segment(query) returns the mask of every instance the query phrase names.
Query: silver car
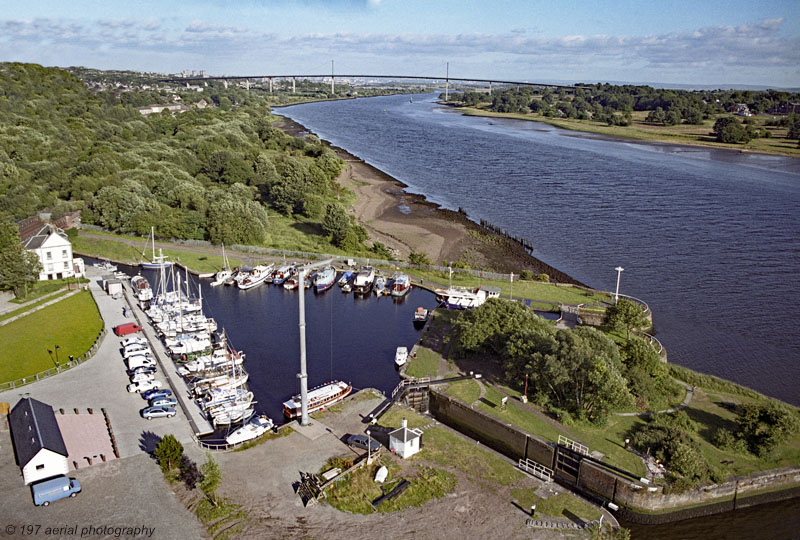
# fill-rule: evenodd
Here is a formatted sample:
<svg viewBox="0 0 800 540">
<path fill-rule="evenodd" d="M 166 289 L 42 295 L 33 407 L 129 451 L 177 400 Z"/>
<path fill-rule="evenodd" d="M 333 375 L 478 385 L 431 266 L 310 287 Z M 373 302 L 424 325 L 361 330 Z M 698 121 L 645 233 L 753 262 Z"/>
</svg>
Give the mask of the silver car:
<svg viewBox="0 0 800 540">
<path fill-rule="evenodd" d="M 151 406 L 141 410 L 141 414 L 145 419 L 150 420 L 153 418 L 166 417 L 174 417 L 176 413 L 176 409 L 172 407 L 164 406 Z"/>
</svg>

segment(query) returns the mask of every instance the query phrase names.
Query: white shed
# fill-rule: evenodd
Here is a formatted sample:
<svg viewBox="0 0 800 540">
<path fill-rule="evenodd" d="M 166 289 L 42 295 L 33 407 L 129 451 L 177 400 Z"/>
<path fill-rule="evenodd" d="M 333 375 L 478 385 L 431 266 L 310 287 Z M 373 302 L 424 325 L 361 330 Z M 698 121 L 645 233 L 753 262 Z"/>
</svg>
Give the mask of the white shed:
<svg viewBox="0 0 800 540">
<path fill-rule="evenodd" d="M 419 452 L 421 439 L 422 431 L 418 429 L 408 429 L 406 419 L 402 419 L 402 428 L 400 428 L 389 433 L 389 445 L 390 451 L 399 455 L 405 459 Z"/>
<path fill-rule="evenodd" d="M 25 485 L 36 481 L 68 473 L 68 453 L 53 411 L 51 406 L 32 398 L 22 398 L 12 410 L 9 416 L 9 422 L 18 463 L 22 470 Z"/>
</svg>

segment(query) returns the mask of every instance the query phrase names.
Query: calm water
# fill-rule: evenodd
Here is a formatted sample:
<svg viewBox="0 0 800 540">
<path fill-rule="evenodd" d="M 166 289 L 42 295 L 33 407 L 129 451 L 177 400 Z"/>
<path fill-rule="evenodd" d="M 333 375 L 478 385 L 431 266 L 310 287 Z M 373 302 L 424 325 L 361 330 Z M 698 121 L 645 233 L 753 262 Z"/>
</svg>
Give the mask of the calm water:
<svg viewBox="0 0 800 540">
<path fill-rule="evenodd" d="M 314 103 L 282 108 L 279 112 L 409 185 L 409 189 L 451 209 L 463 207 L 474 220 L 485 219 L 533 242 L 537 257 L 595 288 L 614 290 L 617 266 L 623 266 L 620 292 L 646 300 L 654 310 L 656 334 L 667 348 L 670 361 L 745 384 L 769 395 L 797 404 L 800 400 L 800 338 L 795 321 L 798 262 L 800 254 L 800 160 L 685 147 L 622 142 L 568 132 L 533 122 L 465 117 L 436 105 L 432 94 L 410 102 L 406 96 Z"/>
<path fill-rule="evenodd" d="M 396 347 L 405 345 L 410 349 L 419 338 L 420 332 L 413 324 L 413 314 L 418 306 L 433 308 L 437 304 L 432 293 L 417 288 L 413 289 L 400 301 L 385 297 L 345 295 L 336 285 L 325 293 L 317 294 L 310 290 L 305 291 L 308 388 L 334 380 L 345 380 L 356 389 L 371 387 L 388 393 L 401 381 L 394 362 Z M 244 291 L 234 287 L 209 287 L 210 280 L 201 280 L 204 314 L 214 318 L 225 331 L 232 346 L 246 353 L 244 366 L 249 375 L 248 384 L 258 402 L 256 410 L 267 414 L 279 423 L 283 421 L 282 402 L 299 392 L 299 362 L 298 291 L 285 291 L 282 286 L 264 285 Z M 155 287 L 158 272 L 144 270 L 143 274 Z M 139 269 L 120 265 L 121 269 L 133 276 Z M 189 276 L 196 296 L 198 280 Z"/>
</svg>

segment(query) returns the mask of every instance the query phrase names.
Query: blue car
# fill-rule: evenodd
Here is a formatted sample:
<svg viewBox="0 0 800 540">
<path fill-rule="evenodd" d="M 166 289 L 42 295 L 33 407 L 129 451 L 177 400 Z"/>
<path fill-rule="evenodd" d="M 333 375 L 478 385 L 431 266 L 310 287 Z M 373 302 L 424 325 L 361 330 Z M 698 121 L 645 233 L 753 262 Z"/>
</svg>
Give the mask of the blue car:
<svg viewBox="0 0 800 540">
<path fill-rule="evenodd" d="M 157 388 L 150 390 L 146 391 L 141 394 L 144 399 L 148 401 L 158 397 L 172 397 L 172 392 L 168 389 Z"/>
<path fill-rule="evenodd" d="M 164 396 L 160 396 L 149 399 L 149 403 L 151 407 L 174 407 L 177 405 L 177 401 L 174 397 Z"/>
<path fill-rule="evenodd" d="M 154 406 L 152 407 L 148 407 L 141 410 L 141 414 L 144 419 L 151 420 L 152 418 L 167 417 L 174 417 L 176 413 L 176 409 L 171 407 L 163 406 Z"/>
</svg>

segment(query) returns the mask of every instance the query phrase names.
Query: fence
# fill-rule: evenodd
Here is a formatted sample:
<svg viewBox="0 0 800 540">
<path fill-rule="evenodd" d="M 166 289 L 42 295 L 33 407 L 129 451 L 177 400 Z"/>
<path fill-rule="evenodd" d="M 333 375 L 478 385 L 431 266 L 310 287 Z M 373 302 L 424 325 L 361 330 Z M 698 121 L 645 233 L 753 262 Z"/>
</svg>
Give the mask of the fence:
<svg viewBox="0 0 800 540">
<path fill-rule="evenodd" d="M 229 452 L 257 441 L 271 433 L 276 433 L 285 428 L 289 427 L 289 423 L 274 427 L 272 430 L 266 432 L 257 438 L 233 444 L 229 444 L 223 441 L 205 441 L 193 436 L 194 441 L 199 447 L 212 452 Z"/>
<path fill-rule="evenodd" d="M 538 478 L 546 482 L 550 482 L 553 477 L 553 470 L 530 459 L 526 458 L 519 458 L 518 467 L 522 470 L 537 477 Z"/>
<path fill-rule="evenodd" d="M 87 352 L 82 355 L 56 367 L 38 373 L 30 376 L 12 381 L 0 383 L 0 391 L 5 391 L 10 390 L 45 379 L 77 366 L 93 357 L 100 345 L 100 343 L 106 334 L 105 325 L 99 333 L 93 344 Z"/>
</svg>

